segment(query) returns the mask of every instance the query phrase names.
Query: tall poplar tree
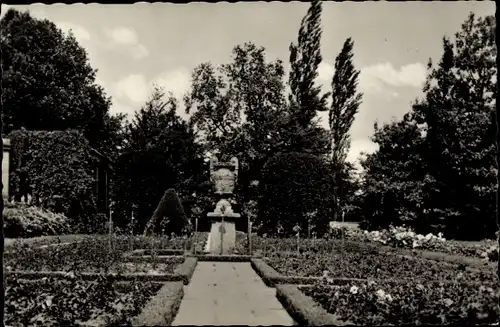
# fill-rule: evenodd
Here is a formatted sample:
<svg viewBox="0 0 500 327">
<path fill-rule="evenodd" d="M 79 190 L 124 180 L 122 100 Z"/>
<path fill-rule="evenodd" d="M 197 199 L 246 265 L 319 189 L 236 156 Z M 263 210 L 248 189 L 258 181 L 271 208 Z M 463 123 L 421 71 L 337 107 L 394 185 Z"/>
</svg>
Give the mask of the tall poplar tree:
<svg viewBox="0 0 500 327">
<path fill-rule="evenodd" d="M 289 98 L 289 113 L 288 122 L 290 130 L 291 145 L 295 151 L 313 150 L 312 152 L 321 152 L 328 142 L 323 138 L 324 132 L 317 125 L 315 118 L 318 111 L 326 111 L 328 94 L 321 95 L 321 87 L 314 84 L 318 74 L 317 70 L 322 60 L 320 48 L 321 38 L 322 33 L 321 26 L 321 22 L 322 4 L 320 0 L 313 0 L 311 5 L 301 23 L 299 31 L 297 43 L 291 43 L 289 48 L 290 52 L 290 61 L 291 69 L 289 77 L 289 84 L 291 91 Z M 311 142 L 314 138 L 318 142 Z"/>
<path fill-rule="evenodd" d="M 335 70 L 331 85 L 332 87 L 332 101 L 329 112 L 330 142 L 331 140 L 331 160 L 333 172 L 333 182 L 336 209 L 333 214 L 336 221 L 344 182 L 344 177 L 348 174 L 345 162 L 350 146 L 350 135 L 349 133 L 362 100 L 362 93 L 357 92 L 357 88 L 360 71 L 355 69 L 353 62 L 353 49 L 354 43 L 351 38 L 347 38 L 341 51 L 335 61 Z"/>
</svg>

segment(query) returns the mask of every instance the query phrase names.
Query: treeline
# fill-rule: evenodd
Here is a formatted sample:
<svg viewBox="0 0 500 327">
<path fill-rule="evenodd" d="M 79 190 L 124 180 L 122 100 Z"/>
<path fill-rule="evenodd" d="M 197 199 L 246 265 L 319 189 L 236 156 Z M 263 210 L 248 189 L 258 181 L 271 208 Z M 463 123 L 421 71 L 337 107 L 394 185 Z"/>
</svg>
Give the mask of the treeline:
<svg viewBox="0 0 500 327">
<path fill-rule="evenodd" d="M 315 83 L 319 63 L 331 60 L 320 55 L 322 2 L 313 1 L 301 24 L 296 42 L 290 45 L 290 73 L 286 81 L 284 62 L 266 57 L 264 48 L 251 43 L 234 46 L 230 63 L 216 67 L 207 61 L 193 70 L 190 90 L 183 99 L 189 118 L 186 122 L 178 114 L 180 103 L 160 87 L 155 87 L 149 100 L 127 121 L 123 115 L 110 115 L 110 100 L 95 82 L 95 71 L 89 65 L 86 52 L 71 35 L 64 35 L 53 23 L 10 9 L 1 20 L 4 76 L 4 131 L 8 134 L 23 129 L 35 131 L 73 130 L 83 135 L 89 146 L 106 155 L 113 164 L 111 192 L 114 225 L 124 230 L 142 233 L 167 189 L 173 189 L 182 203 L 182 213 L 171 217 L 203 217 L 214 207 L 209 180 L 207 154 L 215 154 L 222 160 L 238 156 L 240 167 L 237 194 L 238 210 L 251 217 L 260 233 L 291 235 L 299 228 L 320 235 L 326 233 L 330 220 L 339 220 L 338 213 L 348 210 L 368 228 L 384 227 L 390 224 L 406 224 L 425 231 L 443 231 L 446 236 L 468 239 L 494 236 L 495 183 L 496 179 L 494 110 L 496 103 L 496 49 L 494 41 L 495 20 L 491 17 L 477 19 L 471 15 L 453 41 L 443 39 L 443 58 L 437 66 L 430 63 L 424 98 L 417 100 L 403 120 L 375 127 L 374 141 L 380 148 L 363 161 L 364 173 L 361 179 L 355 178 L 353 165 L 345 160 L 350 147 L 350 130 L 363 96 L 357 89 L 359 71 L 353 66 L 354 42 L 348 37 L 337 57 L 330 61 L 336 67 L 329 90 L 323 90 Z M 60 168 L 59 173 L 49 176 L 51 189 L 43 198 L 80 196 L 78 192 L 68 192 L 76 181 L 67 179 L 72 170 Z M 329 129 L 322 128 L 318 120 L 318 112 L 328 112 Z M 160 226 L 168 226 L 166 233 L 182 231 L 182 225 L 171 222 Z M 47 169 L 50 159 L 43 165 L 33 165 L 34 169 Z M 68 206 L 58 204 L 62 211 L 71 216 Z M 91 175 L 88 180 L 78 179 L 79 183 L 90 183 Z"/>
</svg>

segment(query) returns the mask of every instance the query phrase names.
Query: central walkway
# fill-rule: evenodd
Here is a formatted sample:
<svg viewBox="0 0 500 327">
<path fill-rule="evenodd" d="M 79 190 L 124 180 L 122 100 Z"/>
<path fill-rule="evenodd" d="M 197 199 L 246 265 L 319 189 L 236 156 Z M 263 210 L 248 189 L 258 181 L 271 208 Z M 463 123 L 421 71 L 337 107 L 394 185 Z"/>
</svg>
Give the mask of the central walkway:
<svg viewBox="0 0 500 327">
<path fill-rule="evenodd" d="M 185 294 L 178 313 L 172 325 L 176 326 L 185 325 L 281 325 L 290 326 L 295 324 L 293 320 L 275 297 L 276 289 L 267 287 L 251 267 L 250 263 L 212 262 L 198 262 L 196 269 L 189 285 L 184 288 Z"/>
</svg>

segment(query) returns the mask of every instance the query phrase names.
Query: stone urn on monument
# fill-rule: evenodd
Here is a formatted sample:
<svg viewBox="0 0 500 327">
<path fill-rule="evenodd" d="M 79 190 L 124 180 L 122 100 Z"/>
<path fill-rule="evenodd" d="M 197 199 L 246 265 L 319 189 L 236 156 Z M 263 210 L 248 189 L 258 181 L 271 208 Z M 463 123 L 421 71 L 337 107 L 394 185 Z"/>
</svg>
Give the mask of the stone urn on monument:
<svg viewBox="0 0 500 327">
<path fill-rule="evenodd" d="M 234 199 L 234 190 L 237 179 L 238 171 L 238 159 L 234 157 L 228 162 L 220 162 L 215 156 L 210 159 L 210 168 L 211 180 L 214 186 L 214 192 L 216 197 L 217 203 L 214 211 L 207 214 L 207 218 L 211 220 L 211 228 L 209 238 L 209 252 L 212 254 L 227 254 L 231 253 L 235 246 L 236 239 L 235 220 L 240 218 L 240 214 L 234 213 L 231 204 Z"/>
</svg>

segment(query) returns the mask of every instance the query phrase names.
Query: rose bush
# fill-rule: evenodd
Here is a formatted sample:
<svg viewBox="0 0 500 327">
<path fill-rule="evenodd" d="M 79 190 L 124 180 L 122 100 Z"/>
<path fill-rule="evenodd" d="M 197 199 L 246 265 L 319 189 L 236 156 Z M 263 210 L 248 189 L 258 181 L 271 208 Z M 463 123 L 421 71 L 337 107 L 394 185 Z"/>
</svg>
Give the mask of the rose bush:
<svg viewBox="0 0 500 327">
<path fill-rule="evenodd" d="M 441 233 L 437 235 L 430 233 L 426 235 L 417 234 L 411 228 L 391 226 L 387 229 L 376 231 L 359 230 L 345 227 L 332 227 L 329 236 L 335 239 L 340 239 L 342 235 L 346 240 L 350 240 L 362 242 L 371 242 L 393 247 L 398 248 L 415 249 L 439 252 L 448 254 L 482 258 L 491 261 L 498 261 L 498 242 L 495 240 L 488 240 L 478 243 L 467 243 L 445 239 Z"/>
<path fill-rule="evenodd" d="M 442 283 L 435 281 L 424 282 L 415 280 L 395 281 L 369 281 L 352 283 L 347 285 L 334 285 L 328 282 L 326 278 L 314 286 L 300 287 L 302 292 L 311 297 L 327 311 L 347 323 L 359 325 L 374 325 L 429 324 L 490 324 L 498 322 L 500 315 L 498 300 L 500 293 L 497 283 L 487 283 L 482 286 L 464 283 Z"/>
<path fill-rule="evenodd" d="M 138 314 L 147 301 L 159 290 L 161 284 L 138 282 L 131 282 L 128 290 L 124 291 L 116 288 L 112 277 L 101 277 L 93 282 L 82 281 L 77 276 L 70 280 L 60 280 L 52 278 L 46 278 L 34 281 L 7 279 L 5 294 L 5 324 L 12 326 L 85 326 L 87 321 L 106 316 L 109 323 L 113 325 L 130 324 L 130 318 Z"/>
<path fill-rule="evenodd" d="M 337 250 L 331 253 L 324 253 L 306 252 L 299 254 L 295 252 L 281 252 L 271 253 L 264 259 L 273 269 L 286 276 L 309 277 L 322 277 L 322 272 L 327 271 L 330 276 L 345 278 L 371 279 L 394 279 L 409 280 L 417 278 L 426 281 L 434 280 L 483 283 L 484 282 L 498 282 L 494 269 L 489 266 L 478 268 L 468 267 L 462 264 L 447 263 L 418 257 L 409 258 L 391 254 L 377 253 L 367 249 L 351 249 L 344 252 Z"/>
</svg>

